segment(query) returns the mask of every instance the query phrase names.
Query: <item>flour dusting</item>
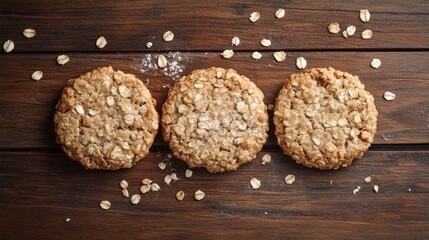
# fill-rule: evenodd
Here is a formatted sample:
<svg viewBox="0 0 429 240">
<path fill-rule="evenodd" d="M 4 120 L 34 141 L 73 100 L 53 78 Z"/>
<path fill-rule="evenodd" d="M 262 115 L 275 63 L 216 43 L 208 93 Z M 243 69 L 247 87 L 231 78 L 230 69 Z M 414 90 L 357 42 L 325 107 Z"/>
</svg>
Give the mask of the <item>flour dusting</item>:
<svg viewBox="0 0 429 240">
<path fill-rule="evenodd" d="M 180 52 L 170 52 L 164 56 L 168 62 L 166 67 L 162 69 L 158 67 L 157 61 L 159 54 L 146 54 L 141 60 L 141 62 L 138 68 L 142 73 L 146 73 L 148 71 L 155 71 L 161 73 L 166 76 L 170 77 L 171 79 L 175 81 L 179 79 L 185 69 L 184 63 L 182 62 L 186 60 L 181 56 Z"/>
</svg>

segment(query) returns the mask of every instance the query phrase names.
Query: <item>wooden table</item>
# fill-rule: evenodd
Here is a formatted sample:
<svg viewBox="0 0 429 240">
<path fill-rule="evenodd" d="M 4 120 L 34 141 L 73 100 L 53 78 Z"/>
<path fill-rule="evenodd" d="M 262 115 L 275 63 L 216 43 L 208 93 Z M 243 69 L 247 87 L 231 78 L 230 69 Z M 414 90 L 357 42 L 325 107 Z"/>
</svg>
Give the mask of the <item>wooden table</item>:
<svg viewBox="0 0 429 240">
<path fill-rule="evenodd" d="M 104 1 L 21 1 L 0 1 L 0 43 L 10 39 L 16 43 L 13 53 L 0 52 L 0 239 L 138 239 L 316 239 L 321 238 L 346 239 L 429 239 L 429 3 L 429 1 L 383 1 L 323 1 L 219 1 L 207 3 L 193 0 L 145 1 L 108 0 Z M 254 161 L 241 167 L 237 172 L 211 174 L 202 169 L 195 169 L 192 178 L 184 179 L 185 164 L 173 157 L 164 171 L 156 165 L 166 159 L 169 152 L 168 145 L 158 135 L 149 155 L 132 169 L 111 172 L 86 170 L 77 163 L 67 158 L 56 143 L 53 128 L 54 107 L 67 81 L 98 67 L 109 66 L 134 74 L 145 82 L 157 101 L 159 110 L 174 79 L 195 69 L 216 66 L 234 69 L 250 78 L 264 91 L 266 104 L 272 104 L 283 83 L 291 73 L 301 72 L 294 65 L 298 56 L 306 57 L 309 68 L 331 66 L 357 75 L 374 96 L 379 115 L 378 128 L 374 143 L 362 159 L 356 160 L 352 166 L 336 171 L 319 171 L 298 166 L 277 147 L 272 124 L 268 140 L 263 150 Z M 142 194 L 142 201 L 136 206 L 121 195 L 119 183 L 123 178 L 128 181 L 131 194 L 138 193 L 143 178 L 149 178 L 160 184 L 161 191 Z M 160 53 L 172 61 L 177 61 L 177 68 L 163 72 L 150 67 L 149 55 L 153 61 Z M 340 34 L 330 34 L 326 27 L 332 22 L 339 22 L 342 29 L 349 25 L 357 26 L 357 34 L 345 40 Z M 287 60 L 281 63 L 275 62 L 271 54 L 279 49 L 287 52 Z M 181 179 L 168 186 L 163 181 L 165 174 L 176 172 Z M 367 23 L 360 22 L 358 10 L 368 8 L 372 19 Z M 262 181 L 262 189 L 252 191 L 248 182 L 254 176 Z M 72 61 L 63 66 L 56 64 L 56 56 L 67 53 Z M 36 38 L 27 39 L 21 33 L 26 27 L 37 30 Z M 107 37 L 107 46 L 100 50 L 94 44 L 100 35 Z M 161 35 L 168 30 L 174 31 L 175 36 L 173 42 L 164 42 Z M 364 40 L 359 36 L 364 29 L 370 29 L 375 33 L 371 40 Z M 43 80 L 36 82 L 29 78 L 36 69 L 44 72 Z M 236 54 L 230 59 L 223 59 L 219 54 L 226 49 L 234 49 Z M 382 98 L 385 91 L 393 91 L 398 97 L 389 103 Z M 203 201 L 195 201 L 192 196 L 199 188 L 207 194 Z M 111 210 L 103 210 L 98 206 L 101 199 L 113 202 Z M 281 7 L 287 9 L 284 19 L 275 19 L 274 12 Z M 247 17 L 254 11 L 262 13 L 259 21 L 251 23 Z M 261 166 L 261 157 L 267 153 L 272 154 L 272 163 Z M 370 68 L 372 58 L 379 58 L 383 64 L 379 69 Z M 297 180 L 291 185 L 284 184 L 284 176 L 294 174 Z M 184 201 L 178 202 L 174 196 L 180 189 L 186 193 Z M 272 39 L 272 47 L 262 47 L 259 41 L 264 38 Z M 250 58 L 253 51 L 260 51 L 264 57 L 257 61 Z M 236 35 L 242 40 L 238 47 L 232 47 L 230 41 Z M 372 183 L 363 182 L 366 176 L 372 176 Z M 380 189 L 377 194 L 372 190 L 375 183 Z M 145 44 L 150 41 L 154 46 L 148 50 Z M 352 193 L 360 185 L 360 192 Z"/>
</svg>

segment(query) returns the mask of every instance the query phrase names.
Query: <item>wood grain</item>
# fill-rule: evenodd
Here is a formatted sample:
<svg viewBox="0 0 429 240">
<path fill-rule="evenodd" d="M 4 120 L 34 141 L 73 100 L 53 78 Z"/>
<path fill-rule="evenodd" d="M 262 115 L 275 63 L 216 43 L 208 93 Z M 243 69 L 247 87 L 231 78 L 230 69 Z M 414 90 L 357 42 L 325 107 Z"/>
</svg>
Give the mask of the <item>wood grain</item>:
<svg viewBox="0 0 429 240">
<path fill-rule="evenodd" d="M 400 0 L 388 1 L 344 1 L 340 0 L 330 1 L 293 1 L 289 0 L 263 1 L 254 0 L 242 2 L 234 2 L 226 0 L 210 2 L 199 2 L 192 0 L 178 1 L 174 0 L 162 1 L 127 1 L 123 0 L 97 1 L 76 0 L 72 2 L 64 0 L 60 1 L 0 1 L 0 22 L 5 23 L 0 25 L 0 43 L 12 38 L 16 45 L 15 52 L 29 52 L 100 51 L 94 44 L 100 34 L 107 38 L 108 44 L 102 51 L 147 51 L 145 44 L 149 41 L 154 43 L 153 50 L 181 50 L 218 51 L 230 48 L 231 37 L 238 36 L 242 40 L 238 50 L 250 50 L 265 49 L 259 43 L 262 38 L 270 38 L 274 44 L 268 49 L 286 49 L 290 50 L 313 49 L 429 49 L 429 28 L 427 28 L 429 3 L 423 0 L 410 2 Z M 327 26 L 332 22 L 338 22 L 343 30 L 349 25 L 355 25 L 358 29 L 356 35 L 348 39 L 344 39 L 341 34 L 333 35 L 327 32 Z M 368 8 L 372 13 L 370 22 L 362 23 L 359 19 L 359 9 Z M 27 39 L 21 35 L 24 28 L 35 28 L 38 35 L 33 39 Z M 167 43 L 162 40 L 162 34 L 169 29 L 175 33 L 175 41 Z M 252 24 L 247 18 L 252 11 L 259 11 L 263 17 L 257 22 Z M 360 33 L 366 29 L 373 29 L 374 35 L 371 40 L 361 40 Z M 286 8 L 286 16 L 282 19 L 275 19 L 274 14 L 278 7 Z"/>
<path fill-rule="evenodd" d="M 178 53 L 175 58 L 182 57 L 183 74 L 188 74 L 194 69 L 213 66 L 230 67 L 254 81 L 264 92 L 266 104 L 272 104 L 284 82 L 291 73 L 299 72 L 295 66 L 295 57 L 304 56 L 308 61 L 308 67 L 324 67 L 331 66 L 358 75 L 367 88 L 374 96 L 379 115 L 378 128 L 375 140 L 375 144 L 404 144 L 429 143 L 429 101 L 427 97 L 429 90 L 429 70 L 427 66 L 429 54 L 417 52 L 320 52 L 316 53 L 288 52 L 287 62 L 277 63 L 272 57 L 272 52 L 264 52 L 262 60 L 256 61 L 250 58 L 250 53 L 238 53 L 232 59 L 226 60 L 214 53 L 203 54 L 195 53 Z M 62 67 L 55 63 L 56 55 L 50 54 L 20 55 L 8 55 L 0 58 L 0 64 L 6 71 L 0 71 L 0 134 L 9 137 L 0 138 L 0 148 L 47 148 L 56 147 L 52 121 L 55 105 L 68 79 L 76 77 L 98 67 L 111 65 L 116 69 L 135 74 L 139 78 L 145 81 L 150 80 L 148 87 L 157 101 L 159 110 L 167 94 L 166 84 L 174 84 L 174 80 L 157 70 L 150 70 L 145 73 L 140 71 L 149 69 L 141 65 L 141 59 L 148 57 L 143 54 L 70 54 L 71 61 Z M 43 70 L 44 77 L 40 82 L 31 81 L 30 76 L 34 70 Z M 382 96 L 385 91 L 392 91 L 398 96 L 394 102 L 386 102 Z M 372 58 L 380 58 L 383 65 L 378 69 L 372 69 L 369 65 Z M 267 146 L 276 145 L 275 135 L 271 130 Z M 166 146 L 159 134 L 154 146 Z M 157 55 L 153 54 L 154 64 Z"/>
<path fill-rule="evenodd" d="M 184 178 L 185 163 L 173 158 L 165 171 L 158 169 L 156 164 L 165 159 L 167 152 L 152 153 L 132 169 L 111 172 L 85 170 L 62 153 L 27 152 L 23 153 L 0 152 L 0 213 L 0 231 L 3 239 L 21 239 L 30 236 L 34 239 L 50 239 L 65 236 L 69 239 L 95 238 L 104 239 L 110 236 L 126 236 L 132 238 L 180 239 L 246 238 L 263 237 L 269 239 L 310 239 L 331 237 L 337 239 L 387 238 L 402 239 L 422 239 L 429 236 L 428 226 L 429 172 L 428 151 L 408 152 L 370 151 L 362 158 L 349 167 L 338 171 L 321 171 L 308 169 L 297 165 L 278 151 L 260 153 L 257 159 L 243 166 L 236 172 L 224 174 L 211 174 L 201 169 L 195 169 L 193 177 L 189 179 Z M 142 179 L 147 177 L 160 184 L 161 191 L 144 194 L 139 205 L 135 206 L 120 194 L 119 182 L 124 178 L 128 181 L 130 194 L 137 193 Z M 181 179 L 168 186 L 163 183 L 164 175 L 175 171 Z M 262 181 L 262 189 L 251 190 L 248 182 L 254 176 Z M 206 192 L 206 198 L 199 202 L 193 200 L 192 195 L 198 188 Z M 106 199 L 112 201 L 112 208 L 107 211 L 99 209 L 98 202 Z M 260 159 L 264 153 L 272 154 L 272 163 L 261 166 Z M 296 175 L 296 181 L 291 185 L 286 185 L 283 178 L 291 173 Z M 185 200 L 179 203 L 175 198 L 175 192 L 185 190 Z M 373 183 L 380 187 L 379 193 L 373 193 Z M 372 176 L 372 183 L 363 182 L 366 176 Z M 355 196 L 352 192 L 358 186 L 362 187 Z M 71 218 L 70 222 L 65 222 L 65 218 Z"/>
</svg>

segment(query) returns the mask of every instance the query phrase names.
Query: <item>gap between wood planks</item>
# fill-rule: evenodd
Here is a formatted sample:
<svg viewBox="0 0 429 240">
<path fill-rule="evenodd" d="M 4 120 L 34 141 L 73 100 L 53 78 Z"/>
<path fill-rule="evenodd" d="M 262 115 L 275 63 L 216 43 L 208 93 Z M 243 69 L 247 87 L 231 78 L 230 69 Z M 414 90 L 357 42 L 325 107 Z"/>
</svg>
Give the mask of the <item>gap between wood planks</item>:
<svg viewBox="0 0 429 240">
<path fill-rule="evenodd" d="M 109 50 L 79 51 L 41 51 L 27 52 L 13 51 L 13 55 L 35 55 L 50 54 L 54 55 L 63 54 L 89 54 L 93 55 L 104 54 L 113 54 L 115 55 L 123 53 L 132 54 L 150 54 L 163 53 L 178 52 L 186 54 L 187 53 L 219 53 L 219 55 L 223 52 L 219 50 L 198 49 L 194 50 L 184 49 L 155 50 L 149 49 L 147 50 L 142 50 L 138 51 L 134 50 L 123 50 L 119 51 Z M 224 49 L 231 49 L 236 53 L 251 53 L 255 51 L 262 52 L 262 53 L 267 52 L 283 51 L 287 53 L 290 52 L 382 52 L 386 53 L 397 52 L 429 52 L 429 48 L 393 48 L 379 49 L 363 48 L 355 49 L 351 48 L 341 49 L 298 49 L 294 49 L 272 48 L 258 48 L 246 50 L 234 50 L 234 46 L 228 46 Z M 0 57 L 2 54 L 6 55 L 6 53 L 0 53 Z"/>
</svg>

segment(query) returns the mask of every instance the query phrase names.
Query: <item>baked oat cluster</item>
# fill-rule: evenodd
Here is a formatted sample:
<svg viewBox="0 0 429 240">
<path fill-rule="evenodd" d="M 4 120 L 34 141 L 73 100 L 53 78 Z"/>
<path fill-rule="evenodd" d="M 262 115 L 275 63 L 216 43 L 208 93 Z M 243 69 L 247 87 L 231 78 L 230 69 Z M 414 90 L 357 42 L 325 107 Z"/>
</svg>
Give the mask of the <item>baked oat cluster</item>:
<svg viewBox="0 0 429 240">
<path fill-rule="evenodd" d="M 121 71 L 115 71 L 110 67 L 100 68 L 74 79 L 69 80 L 56 107 L 56 112 L 54 118 L 57 141 L 69 157 L 79 162 L 88 169 L 107 169 L 112 170 L 131 167 L 138 161 L 146 156 L 158 130 L 159 116 L 155 109 L 156 102 L 151 96 L 149 91 L 140 80 L 131 74 L 126 74 Z"/>
<path fill-rule="evenodd" d="M 285 154 L 289 155 L 298 163 L 307 167 L 325 170 L 349 166 L 355 158 L 360 158 L 373 142 L 378 114 L 374 104 L 374 98 L 369 92 L 365 91 L 364 86 L 357 76 L 330 68 L 314 68 L 304 73 L 292 75 L 282 88 L 277 99 L 274 115 L 275 132 L 277 136 L 279 145 L 283 148 Z"/>
<path fill-rule="evenodd" d="M 176 157 L 188 163 L 189 167 L 204 167 L 210 172 L 219 172 L 235 170 L 242 164 L 251 161 L 261 149 L 267 138 L 268 122 L 267 108 L 263 101 L 264 95 L 249 79 L 236 73 L 233 69 L 212 68 L 194 71 L 189 75 L 182 78 L 170 89 L 167 99 L 162 108 L 161 124 L 163 128 L 163 135 Z"/>
</svg>

